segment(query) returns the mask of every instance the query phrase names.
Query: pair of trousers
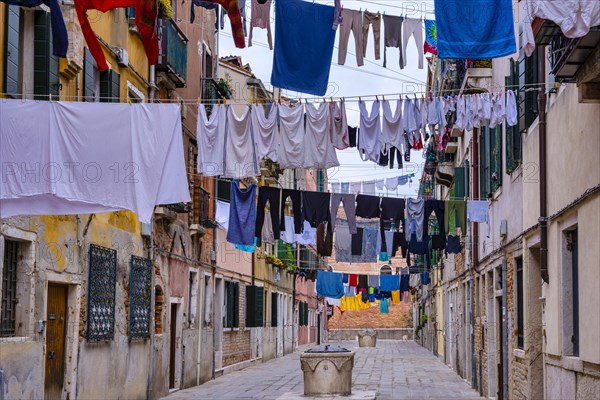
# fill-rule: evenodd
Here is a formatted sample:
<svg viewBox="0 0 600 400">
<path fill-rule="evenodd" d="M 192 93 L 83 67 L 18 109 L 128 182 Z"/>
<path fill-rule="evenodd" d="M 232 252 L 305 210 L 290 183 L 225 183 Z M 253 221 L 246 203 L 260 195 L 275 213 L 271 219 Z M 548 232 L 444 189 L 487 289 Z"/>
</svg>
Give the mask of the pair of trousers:
<svg viewBox="0 0 600 400">
<path fill-rule="evenodd" d="M 329 257 L 332 255 L 333 243 L 333 233 L 331 224 L 325 222 L 318 225 L 316 241 L 317 243 L 317 253 L 321 256 L 325 257 Z"/>
<path fill-rule="evenodd" d="M 279 223 L 280 221 L 280 231 L 285 229 L 285 217 L 284 219 L 286 205 L 286 201 L 289 197 L 292 203 L 292 207 L 294 222 L 294 228 L 295 234 L 301 234 L 303 226 L 302 213 L 302 204 L 301 195 L 300 191 L 292 189 L 282 189 L 281 205 L 281 209 Z"/>
<path fill-rule="evenodd" d="M 366 11 L 363 14 L 362 30 L 363 48 L 363 57 L 366 57 L 366 53 L 368 38 L 368 34 L 370 26 L 372 26 L 373 33 L 374 39 L 374 55 L 376 60 L 380 60 L 380 41 L 381 21 L 381 17 L 380 13 L 374 13 Z"/>
<path fill-rule="evenodd" d="M 383 15 L 383 19 L 385 28 L 384 43 L 384 59 L 383 66 L 387 67 L 386 47 L 394 47 L 399 49 L 400 58 L 399 62 L 400 68 L 404 68 L 403 67 L 404 62 L 401 49 L 402 41 L 401 37 L 402 35 L 402 18 L 397 16 Z"/>
<path fill-rule="evenodd" d="M 379 160 L 379 166 L 385 166 L 389 164 L 389 168 L 393 170 L 396 156 L 398 161 L 398 169 L 403 169 L 403 163 L 401 150 L 393 146 L 389 148 L 387 153 L 381 152 Z"/>
<path fill-rule="evenodd" d="M 420 199 L 408 198 L 406 201 L 406 214 L 405 223 L 404 227 L 407 241 L 410 241 L 411 237 L 412 229 L 412 222 L 415 221 L 416 223 L 416 238 L 419 242 L 423 239 L 424 213 L 424 200 Z"/>
<path fill-rule="evenodd" d="M 273 235 L 276 241 L 280 238 L 280 218 L 279 214 L 280 206 L 280 192 L 279 188 L 263 186 L 258 189 L 257 213 L 255 229 L 255 236 L 262 239 L 262 230 L 265 218 L 265 207 L 269 202 L 269 209 L 273 230 Z"/>
<path fill-rule="evenodd" d="M 313 228 L 317 228 L 320 223 L 325 222 L 331 222 L 330 211 L 330 201 L 331 193 L 327 192 L 308 192 L 306 191 L 302 193 L 302 219 L 310 223 Z"/>
<path fill-rule="evenodd" d="M 362 256 L 362 252 L 363 232 L 363 228 L 357 228 L 357 233 L 352 235 L 351 242 L 351 255 L 354 256 Z"/>
<path fill-rule="evenodd" d="M 362 23 L 362 16 L 360 11 L 347 9 L 342 9 L 342 15 L 343 21 L 341 25 L 340 34 L 338 53 L 338 64 L 343 65 L 345 64 L 348 46 L 350 31 L 352 31 L 354 37 L 357 62 L 357 66 L 363 66 L 364 63 L 363 58 L 363 46 Z"/>
<path fill-rule="evenodd" d="M 429 199 L 425 200 L 424 215 L 424 221 L 428 221 L 430 216 L 433 211 L 436 217 L 440 236 L 446 237 L 444 225 L 445 215 L 445 207 L 444 201 L 440 200 L 435 200 Z M 424 225 L 424 231 L 427 235 L 428 231 L 428 225 L 426 222 Z"/>
<path fill-rule="evenodd" d="M 416 43 L 419 58 L 418 63 L 418 68 L 423 70 L 423 25 L 421 19 L 405 18 L 403 27 L 402 48 L 402 59 L 400 67 L 402 69 L 407 65 L 406 50 L 409 39 L 412 34 Z"/>
<path fill-rule="evenodd" d="M 349 231 L 351 234 L 355 234 L 357 232 L 356 219 L 356 213 L 355 196 L 352 194 L 347 194 L 333 193 L 331 197 L 331 224 L 332 230 L 335 229 L 335 225 L 337 217 L 337 213 L 340 203 L 343 203 L 344 209 L 348 223 Z"/>
</svg>

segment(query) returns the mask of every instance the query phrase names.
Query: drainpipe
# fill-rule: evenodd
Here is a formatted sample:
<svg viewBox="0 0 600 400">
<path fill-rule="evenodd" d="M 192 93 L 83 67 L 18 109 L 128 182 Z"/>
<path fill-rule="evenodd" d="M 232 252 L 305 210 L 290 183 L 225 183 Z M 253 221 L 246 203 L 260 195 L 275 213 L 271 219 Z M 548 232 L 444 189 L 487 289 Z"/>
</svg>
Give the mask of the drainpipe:
<svg viewBox="0 0 600 400">
<path fill-rule="evenodd" d="M 540 174 L 540 183 L 539 187 L 540 193 L 540 216 L 538 220 L 540 225 L 540 234 L 541 238 L 540 249 L 540 270 L 543 281 L 549 283 L 549 276 L 547 262 L 548 258 L 547 231 L 547 225 L 548 221 L 547 214 L 547 206 L 546 155 L 546 108 L 547 96 L 544 90 L 540 88 L 538 94 L 539 131 L 539 152 Z M 537 50 L 538 70 L 538 83 L 545 83 L 545 47 L 539 45 Z"/>
<path fill-rule="evenodd" d="M 507 302 L 506 286 L 507 264 L 506 259 L 502 259 L 502 264 L 502 297 L 502 332 L 501 345 L 503 350 L 502 353 L 502 363 L 503 367 L 502 372 L 503 377 L 502 400 L 508 400 L 508 353 L 507 349 L 508 329 L 507 312 L 506 314 Z"/>
<path fill-rule="evenodd" d="M 151 323 L 150 330 L 150 370 L 148 375 L 147 394 L 148 400 L 153 400 L 153 384 L 154 380 L 155 358 L 154 350 L 155 344 L 155 328 L 156 324 L 155 317 L 155 279 L 154 260 L 155 256 L 154 251 L 154 243 L 153 239 L 154 229 L 154 224 L 152 219 L 151 223 L 150 238 L 149 253 L 149 257 L 151 261 L 151 302 L 150 319 Z"/>
<path fill-rule="evenodd" d="M 217 249 L 217 240 L 218 226 L 213 229 L 213 251 L 211 252 L 212 274 L 212 288 L 208 288 L 213 291 L 213 299 L 211 303 L 211 317 L 213 334 L 212 335 L 213 348 L 212 351 L 212 368 L 211 379 L 215 380 L 216 354 L 216 332 L 217 322 L 215 318 L 215 313 L 216 301 L 217 297 L 215 292 L 216 284 L 216 271 Z M 216 216 L 216 212 L 218 197 L 218 177 L 214 181 L 214 194 L 215 192 L 214 210 Z"/>
<path fill-rule="evenodd" d="M 471 320 L 471 336 L 472 368 L 473 378 L 475 375 L 475 355 L 474 332 L 474 304 L 473 293 L 474 275 L 477 270 L 479 261 L 478 256 L 478 224 L 474 224 L 473 229 L 472 241 L 467 237 L 471 244 L 471 311 L 472 315 Z M 471 197 L 474 198 L 478 197 L 479 189 L 479 169 L 478 129 L 473 130 L 472 147 L 472 155 L 471 164 L 472 172 L 471 174 L 473 183 Z M 482 339 L 479 361 L 480 378 L 478 383 L 481 394 L 482 388 L 481 376 L 482 358 L 482 351 L 484 344 Z M 475 377 L 473 380 L 473 384 L 477 384 Z M 482 337 L 483 335 L 483 325 L 482 328 Z"/>
<path fill-rule="evenodd" d="M 465 256 L 467 263 L 467 269 L 469 270 L 470 278 L 469 299 L 470 297 L 470 314 L 469 323 L 470 333 L 471 371 L 471 385 L 474 389 L 477 385 L 475 361 L 475 345 L 474 324 L 475 318 L 474 314 L 475 310 L 474 301 L 474 271 L 472 267 L 471 251 L 472 247 L 472 243 L 470 242 L 470 238 L 466 237 L 466 247 Z M 469 160 L 464 161 L 465 168 L 468 172 L 469 164 Z M 469 186 L 469 182 L 466 182 L 465 185 Z"/>
<path fill-rule="evenodd" d="M 149 250 L 152 270 L 151 273 L 151 306 L 150 349 L 150 364 L 151 368 L 148 377 L 148 400 L 153 400 L 153 392 L 152 387 L 154 379 L 155 355 L 154 356 L 155 334 L 155 282 L 154 259 L 154 243 L 153 239 L 154 229 L 154 224 L 152 219 L 151 223 L 150 238 L 150 246 Z M 154 102 L 155 92 L 155 65 L 150 65 L 150 77 L 149 100 L 150 103 Z"/>
<path fill-rule="evenodd" d="M 150 69 L 150 84 L 149 97 L 149 101 L 150 103 L 154 102 L 155 96 L 155 66 L 151 64 Z"/>
</svg>

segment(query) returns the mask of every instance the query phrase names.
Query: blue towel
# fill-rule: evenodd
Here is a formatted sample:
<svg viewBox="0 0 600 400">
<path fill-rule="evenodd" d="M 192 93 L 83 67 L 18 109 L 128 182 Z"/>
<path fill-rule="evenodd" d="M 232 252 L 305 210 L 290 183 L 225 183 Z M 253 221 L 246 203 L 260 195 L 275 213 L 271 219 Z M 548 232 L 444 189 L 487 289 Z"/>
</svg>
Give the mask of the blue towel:
<svg viewBox="0 0 600 400">
<path fill-rule="evenodd" d="M 328 297 L 338 299 L 344 296 L 343 274 L 331 272 L 323 271 L 317 271 L 316 289 L 318 295 L 324 297 Z"/>
<path fill-rule="evenodd" d="M 389 313 L 389 310 L 388 303 L 387 299 L 384 299 L 380 300 L 380 313 L 385 314 Z"/>
<path fill-rule="evenodd" d="M 271 80 L 271 84 L 276 87 L 319 96 L 325 95 L 327 90 L 336 30 L 332 29 L 334 14 L 334 7 L 297 0 L 281 0 L 275 2 L 275 40 L 273 66 Z"/>
<path fill-rule="evenodd" d="M 380 275 L 379 280 L 380 278 L 380 291 L 383 292 L 388 292 L 395 291 L 400 289 L 400 279 L 399 275 Z"/>
<path fill-rule="evenodd" d="M 255 231 L 256 211 L 256 185 L 252 184 L 247 190 L 243 191 L 240 189 L 237 181 L 231 180 L 231 200 L 229 219 L 229 228 L 227 232 L 227 241 L 235 245 L 250 246 L 255 246 L 255 239 L 254 235 Z"/>
<path fill-rule="evenodd" d="M 53 55 L 60 57 L 66 57 L 68 46 L 68 35 L 61 9 L 57 0 L 0 0 L 1 1 L 9 5 L 21 6 L 31 8 L 40 6 L 42 3 L 50 8 L 50 14 L 53 45 Z"/>
<path fill-rule="evenodd" d="M 343 283 L 346 283 L 347 284 L 349 280 L 349 275 L 347 274 L 343 274 Z"/>
<path fill-rule="evenodd" d="M 438 46 L 438 56 L 442 59 L 485 59 L 502 57 L 516 52 L 516 46 L 514 34 L 512 0 L 435 0 L 435 14 L 437 26 Z"/>
</svg>

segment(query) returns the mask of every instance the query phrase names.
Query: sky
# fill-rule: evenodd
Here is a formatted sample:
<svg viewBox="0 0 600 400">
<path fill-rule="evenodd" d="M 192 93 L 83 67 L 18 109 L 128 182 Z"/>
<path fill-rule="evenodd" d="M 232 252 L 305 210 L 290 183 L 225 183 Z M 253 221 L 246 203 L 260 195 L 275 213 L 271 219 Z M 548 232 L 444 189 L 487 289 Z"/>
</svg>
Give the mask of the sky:
<svg viewBox="0 0 600 400">
<path fill-rule="evenodd" d="M 412 36 L 407 44 L 407 66 L 401 70 L 399 66 L 399 52 L 397 48 L 387 48 L 387 68 L 383 68 L 383 42 L 384 28 L 382 20 L 381 33 L 381 58 L 377 61 L 374 56 L 374 42 L 372 30 L 369 31 L 366 57 L 362 67 L 357 67 L 354 37 L 350 35 L 345 66 L 338 65 L 339 28 L 335 41 L 327 97 L 344 97 L 421 92 L 425 91 L 426 69 L 418 69 L 418 51 Z M 329 182 L 341 182 L 364 181 L 386 178 L 415 173 L 412 183 L 399 187 L 396 192 L 383 193 L 392 196 L 416 196 L 419 184 L 419 179 L 424 162 L 423 151 L 411 151 L 411 163 L 405 163 L 402 170 L 396 168 L 381 167 L 370 161 L 363 162 L 360 157 L 356 148 L 337 150 L 340 167 L 328 169 Z M 268 46 L 266 30 L 253 28 L 253 47 L 239 49 L 234 46 L 229 23 L 227 20 L 224 29 L 219 34 L 219 56 L 237 55 L 242 57 L 242 63 L 249 63 L 253 73 L 269 88 L 272 68 L 273 53 Z M 433 0 L 410 1 L 394 0 L 369 1 L 365 0 L 342 0 L 343 8 L 384 13 L 388 15 L 405 15 L 410 18 L 434 19 Z M 346 99 L 347 120 L 350 126 L 357 126 L 359 122 L 358 104 L 355 99 Z M 275 28 L 274 5 L 271 9 L 271 27 L 274 36 Z M 313 96 L 294 93 L 287 94 L 292 98 L 304 97 L 313 98 Z M 333 1 L 318 0 L 315 2 L 333 6 Z M 365 101 L 368 110 L 371 110 L 371 101 Z M 250 22 L 250 8 L 247 9 L 248 26 Z M 393 113 L 395 110 L 395 100 L 391 105 Z M 392 100 L 399 99 L 396 95 L 387 99 Z M 427 63 L 424 58 L 423 66 L 427 69 Z M 247 8 L 251 2 L 247 0 Z"/>
</svg>

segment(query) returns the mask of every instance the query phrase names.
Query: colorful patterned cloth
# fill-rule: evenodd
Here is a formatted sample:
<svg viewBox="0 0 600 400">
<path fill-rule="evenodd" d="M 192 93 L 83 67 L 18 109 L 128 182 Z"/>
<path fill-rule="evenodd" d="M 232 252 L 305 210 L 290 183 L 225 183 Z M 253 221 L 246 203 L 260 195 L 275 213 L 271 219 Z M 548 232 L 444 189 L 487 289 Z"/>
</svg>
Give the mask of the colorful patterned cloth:
<svg viewBox="0 0 600 400">
<path fill-rule="evenodd" d="M 426 36 L 424 46 L 424 53 L 429 53 L 437 56 L 437 26 L 435 20 L 425 20 L 425 32 Z"/>
</svg>

